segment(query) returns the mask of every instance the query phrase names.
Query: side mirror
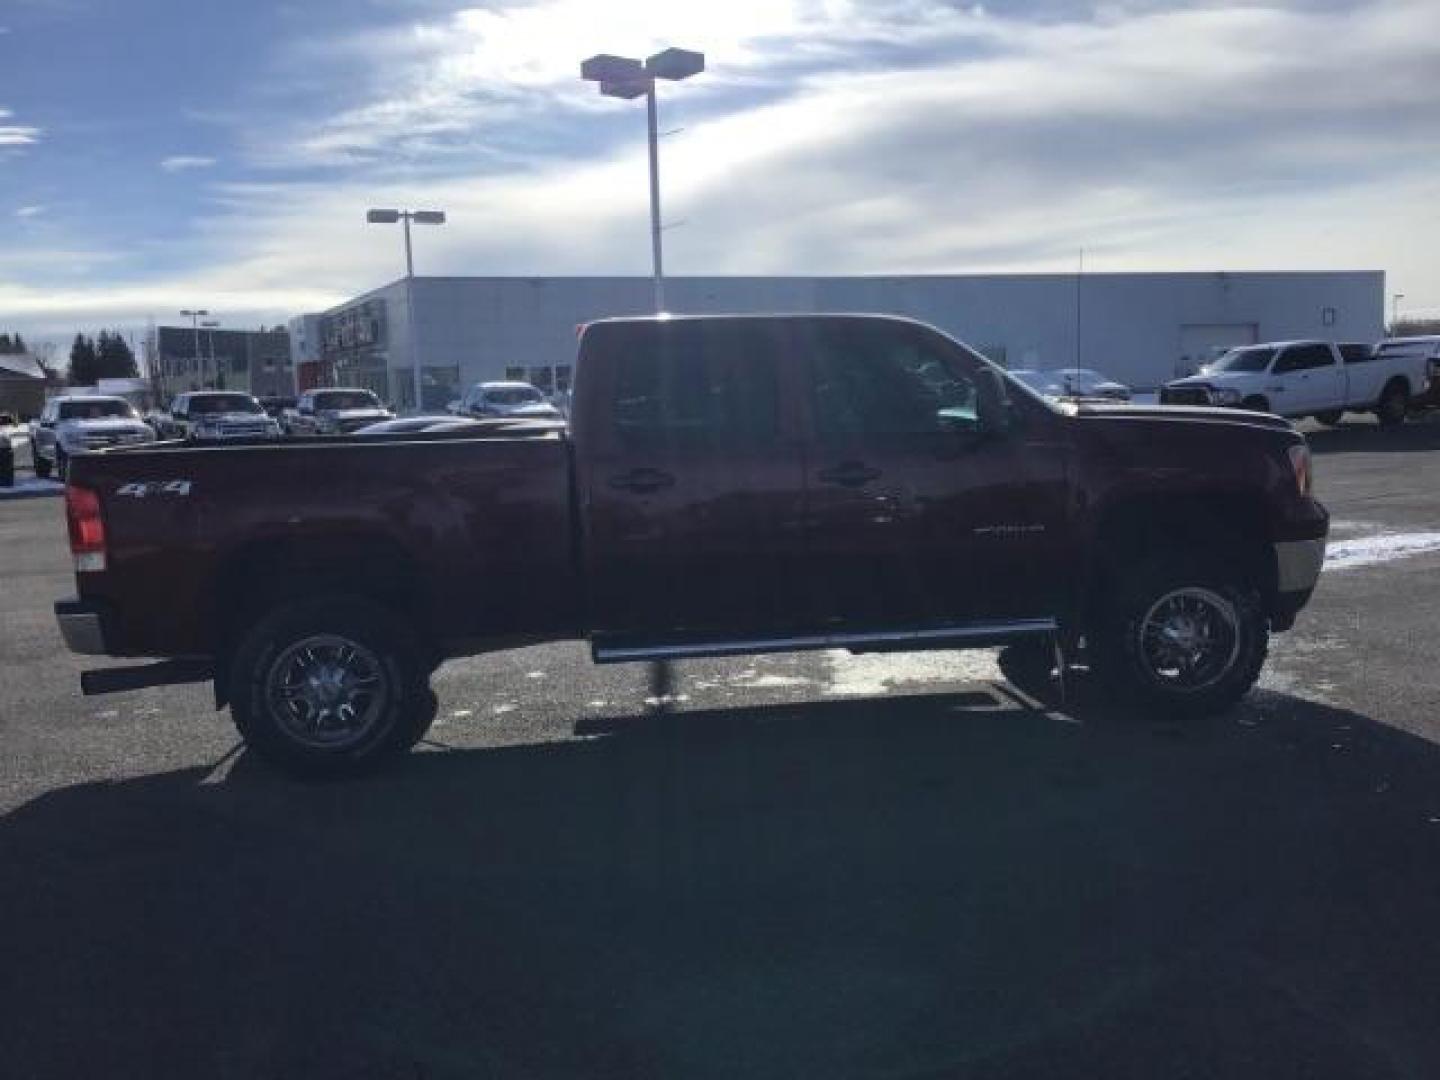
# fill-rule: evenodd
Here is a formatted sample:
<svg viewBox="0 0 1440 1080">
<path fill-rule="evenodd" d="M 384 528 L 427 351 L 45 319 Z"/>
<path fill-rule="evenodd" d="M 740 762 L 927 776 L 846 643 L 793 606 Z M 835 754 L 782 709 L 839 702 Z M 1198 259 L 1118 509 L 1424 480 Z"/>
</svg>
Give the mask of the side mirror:
<svg viewBox="0 0 1440 1080">
<path fill-rule="evenodd" d="M 978 369 L 976 373 L 976 411 L 978 432 L 983 435 L 1002 437 L 1009 433 L 1012 421 L 1010 404 L 1002 376 L 994 369 L 988 365 Z"/>
</svg>

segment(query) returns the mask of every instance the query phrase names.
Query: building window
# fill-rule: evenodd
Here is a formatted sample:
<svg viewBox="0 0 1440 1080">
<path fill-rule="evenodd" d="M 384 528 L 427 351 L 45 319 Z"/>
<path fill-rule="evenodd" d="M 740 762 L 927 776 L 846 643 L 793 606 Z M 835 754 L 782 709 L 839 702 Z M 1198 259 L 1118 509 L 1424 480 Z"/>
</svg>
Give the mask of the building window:
<svg viewBox="0 0 1440 1080">
<path fill-rule="evenodd" d="M 516 382 L 526 381 L 526 369 L 523 367 L 507 367 L 505 370 L 505 377 L 506 381 L 518 381 Z"/>
</svg>

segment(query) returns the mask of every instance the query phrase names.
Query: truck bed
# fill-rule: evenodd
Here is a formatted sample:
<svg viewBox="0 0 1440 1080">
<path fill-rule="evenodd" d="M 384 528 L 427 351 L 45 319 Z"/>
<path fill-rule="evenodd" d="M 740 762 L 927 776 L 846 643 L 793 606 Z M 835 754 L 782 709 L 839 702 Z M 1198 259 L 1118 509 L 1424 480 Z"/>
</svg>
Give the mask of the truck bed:
<svg viewBox="0 0 1440 1080">
<path fill-rule="evenodd" d="M 253 596 L 313 584 L 317 579 L 362 573 L 383 579 L 440 645 L 495 634 L 544 636 L 564 632 L 578 622 L 568 439 L 556 425 L 531 426 L 520 430 L 303 439 L 218 446 L 163 444 L 143 450 L 87 455 L 74 461 L 70 481 L 99 495 L 109 549 L 106 569 L 78 574 L 80 597 L 114 613 L 104 632 L 117 656 L 169 656 L 215 653 L 232 610 Z"/>
</svg>

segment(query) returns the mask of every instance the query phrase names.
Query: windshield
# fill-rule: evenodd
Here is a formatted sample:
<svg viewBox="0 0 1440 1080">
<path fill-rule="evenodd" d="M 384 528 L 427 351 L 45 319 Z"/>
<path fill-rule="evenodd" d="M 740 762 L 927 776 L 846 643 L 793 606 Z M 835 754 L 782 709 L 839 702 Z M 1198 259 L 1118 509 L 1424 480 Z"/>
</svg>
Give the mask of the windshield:
<svg viewBox="0 0 1440 1080">
<path fill-rule="evenodd" d="M 258 402 L 247 394 L 235 394 L 211 395 L 190 398 L 188 411 L 190 415 L 199 415 L 229 413 L 258 413 L 262 411 Z"/>
<path fill-rule="evenodd" d="M 338 391 L 316 395 L 315 409 L 320 410 L 377 409 L 381 407 L 378 399 L 371 391 Z"/>
<path fill-rule="evenodd" d="M 509 387 L 485 391 L 485 400 L 491 404 L 506 406 L 513 406 L 532 403 L 537 403 L 543 401 L 543 397 L 539 390 L 533 387 Z"/>
<path fill-rule="evenodd" d="M 1267 371 L 1277 352 L 1273 347 L 1255 346 L 1230 350 L 1203 370 L 1207 372 L 1257 373 Z"/>
<path fill-rule="evenodd" d="M 59 420 L 89 420 L 111 418 L 121 418 L 132 419 L 136 417 L 135 409 L 124 399 L 87 399 L 63 402 L 59 406 Z"/>
</svg>

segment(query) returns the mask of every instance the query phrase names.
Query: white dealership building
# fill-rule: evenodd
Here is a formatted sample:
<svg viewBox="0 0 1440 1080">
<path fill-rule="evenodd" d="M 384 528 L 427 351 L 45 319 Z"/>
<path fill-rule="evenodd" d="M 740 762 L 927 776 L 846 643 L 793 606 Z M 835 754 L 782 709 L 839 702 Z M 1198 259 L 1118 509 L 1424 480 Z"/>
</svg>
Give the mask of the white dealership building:
<svg viewBox="0 0 1440 1080">
<path fill-rule="evenodd" d="M 1090 367 L 1142 390 L 1191 371 L 1224 347 L 1240 343 L 1300 338 L 1371 342 L 1382 336 L 1385 300 L 1384 272 L 1243 272 L 809 277 L 667 277 L 667 306 L 675 314 L 794 312 L 877 312 L 910 316 L 940 327 L 1009 368 Z M 398 281 L 291 325 L 308 333 L 302 350 L 314 358 L 315 377 L 304 381 L 371 388 L 401 409 L 413 407 L 412 356 L 420 356 L 426 409 L 439 409 L 477 381 L 519 378 L 551 391 L 569 387 L 579 324 L 602 317 L 648 314 L 653 304 L 649 277 L 421 277 Z"/>
</svg>

